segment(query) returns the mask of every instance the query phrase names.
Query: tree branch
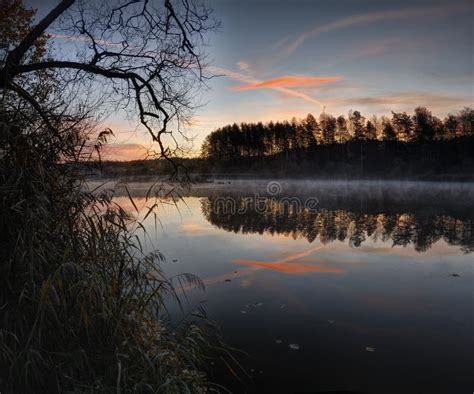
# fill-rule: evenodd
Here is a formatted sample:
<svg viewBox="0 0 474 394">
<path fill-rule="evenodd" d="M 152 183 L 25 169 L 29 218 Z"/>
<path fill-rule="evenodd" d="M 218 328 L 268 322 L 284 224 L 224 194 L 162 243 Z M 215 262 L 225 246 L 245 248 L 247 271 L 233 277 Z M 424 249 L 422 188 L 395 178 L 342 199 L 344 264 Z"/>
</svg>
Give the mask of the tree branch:
<svg viewBox="0 0 474 394">
<path fill-rule="evenodd" d="M 73 4 L 75 0 L 63 0 L 45 17 L 37 24 L 21 42 L 15 49 L 10 52 L 6 60 L 6 64 L 19 64 L 21 60 L 25 54 L 30 48 L 34 43 L 57 18 L 67 9 Z"/>
<path fill-rule="evenodd" d="M 9 82 L 6 87 L 8 89 L 16 93 L 31 105 L 41 117 L 44 122 L 48 128 L 56 134 L 57 134 L 56 128 L 52 125 L 48 116 L 38 102 L 26 91 L 18 85 L 11 82 Z"/>
</svg>

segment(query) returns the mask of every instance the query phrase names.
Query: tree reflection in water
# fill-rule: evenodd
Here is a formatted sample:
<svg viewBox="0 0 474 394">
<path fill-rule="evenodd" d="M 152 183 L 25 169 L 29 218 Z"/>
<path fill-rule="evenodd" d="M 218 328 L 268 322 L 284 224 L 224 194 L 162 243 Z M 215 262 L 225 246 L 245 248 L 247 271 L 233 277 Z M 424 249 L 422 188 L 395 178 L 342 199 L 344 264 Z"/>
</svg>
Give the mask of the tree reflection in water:
<svg viewBox="0 0 474 394">
<path fill-rule="evenodd" d="M 381 208 L 379 204 L 375 210 L 352 205 L 343 208 L 332 206 L 311 210 L 295 207 L 276 198 L 267 198 L 264 210 L 256 209 L 255 200 L 247 196 L 233 197 L 236 210 L 229 211 L 223 204 L 217 204 L 215 197 L 202 198 L 202 213 L 208 221 L 219 228 L 236 233 L 263 233 L 283 235 L 289 237 L 307 239 L 310 243 L 318 239 L 323 245 L 337 240 L 342 241 L 348 240 L 350 246 L 358 247 L 368 240 L 392 241 L 392 246 L 402 246 L 413 245 L 416 251 L 425 252 L 436 242 L 443 240 L 450 245 L 459 246 L 464 253 L 474 252 L 474 220 L 469 210 L 453 213 L 446 212 L 443 208 L 425 210 L 419 207 L 399 207 Z"/>
</svg>

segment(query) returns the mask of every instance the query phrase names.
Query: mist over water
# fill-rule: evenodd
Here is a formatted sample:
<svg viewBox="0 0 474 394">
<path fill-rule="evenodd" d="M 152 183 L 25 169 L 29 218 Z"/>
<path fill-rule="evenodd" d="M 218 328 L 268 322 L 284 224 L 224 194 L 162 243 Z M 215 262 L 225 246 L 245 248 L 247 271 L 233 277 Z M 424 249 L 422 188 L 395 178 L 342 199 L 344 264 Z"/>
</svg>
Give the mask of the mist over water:
<svg viewBox="0 0 474 394">
<path fill-rule="evenodd" d="M 206 292 L 189 290 L 185 303 L 186 312 L 203 303 L 211 319 L 216 321 L 228 343 L 248 353 L 241 357 L 251 377 L 244 383 L 223 379 L 234 391 L 267 392 L 311 392 L 344 390 L 352 392 L 467 392 L 472 389 L 474 293 L 473 289 L 474 211 L 474 189 L 473 184 L 417 182 L 331 182 L 280 180 L 271 189 L 268 184 L 276 180 L 246 180 L 220 179 L 177 191 L 183 198 L 177 201 L 178 209 L 165 198 L 157 211 L 159 224 L 150 216 L 143 222 L 148 234 L 141 240 L 148 250 L 159 249 L 167 259 L 164 268 L 168 275 L 187 272 L 201 276 L 206 287 Z M 127 183 L 142 216 L 150 204 L 143 197 L 150 184 Z M 116 200 L 131 211 L 135 210 L 121 185 L 116 186 Z M 317 205 L 310 209 L 295 204 L 310 197 L 317 198 Z M 172 308 L 172 315 L 179 320 L 181 311 Z M 235 205 L 218 204 L 231 201 Z"/>
<path fill-rule="evenodd" d="M 442 182 L 394 180 L 390 181 L 380 180 L 329 180 L 276 179 L 272 178 L 264 179 L 248 179 L 222 178 L 214 179 L 204 182 L 192 182 L 188 184 L 166 183 L 166 181 L 151 182 L 139 177 L 131 177 L 124 180 L 115 180 L 93 181 L 89 182 L 90 187 L 110 188 L 114 190 L 115 195 L 120 196 L 126 195 L 124 185 L 136 196 L 145 196 L 151 189 L 161 195 L 173 190 L 181 195 L 198 196 L 205 196 L 238 195 L 244 193 L 259 193 L 264 196 L 268 194 L 267 187 L 269 183 L 276 182 L 280 185 L 281 189 L 278 194 L 299 196 L 311 194 L 321 199 L 327 201 L 345 197 L 350 199 L 361 198 L 374 201 L 381 199 L 414 203 L 416 199 L 422 198 L 421 203 L 430 205 L 445 201 L 450 203 L 463 204 L 474 207 L 474 182 Z"/>
</svg>

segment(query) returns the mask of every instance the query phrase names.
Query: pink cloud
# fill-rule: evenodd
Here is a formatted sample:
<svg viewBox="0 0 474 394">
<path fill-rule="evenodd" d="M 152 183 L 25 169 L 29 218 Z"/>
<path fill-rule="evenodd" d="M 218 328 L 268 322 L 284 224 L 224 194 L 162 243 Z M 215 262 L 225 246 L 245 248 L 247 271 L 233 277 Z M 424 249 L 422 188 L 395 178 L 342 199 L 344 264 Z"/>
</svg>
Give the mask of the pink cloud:
<svg viewBox="0 0 474 394">
<path fill-rule="evenodd" d="M 103 160 L 116 160 L 121 161 L 138 160 L 145 159 L 148 154 L 148 150 L 143 146 L 138 144 L 130 143 L 107 144 L 102 148 L 101 156 Z"/>
<path fill-rule="evenodd" d="M 210 226 L 201 225 L 196 223 L 182 223 L 179 227 L 181 232 L 186 233 L 184 234 L 195 236 L 204 235 L 208 233 L 214 229 Z"/>
<path fill-rule="evenodd" d="M 215 66 L 208 66 L 207 69 L 210 72 L 219 75 L 223 75 L 233 80 L 244 82 L 247 84 L 258 84 L 264 82 L 247 75 L 224 68 Z M 269 89 L 275 90 L 287 96 L 300 98 L 305 101 L 319 106 L 323 108 L 323 103 L 316 99 L 306 94 L 284 86 L 268 86 Z"/>
<path fill-rule="evenodd" d="M 237 91 L 248 90 L 266 88 L 292 88 L 306 86 L 311 86 L 323 84 L 338 81 L 343 78 L 339 76 L 331 77 L 325 77 L 293 76 L 283 76 L 275 78 L 268 80 L 258 82 L 250 83 L 233 87 L 231 89 Z"/>
<path fill-rule="evenodd" d="M 242 61 L 241 61 L 237 63 L 237 67 L 238 66 L 240 70 L 244 71 L 248 71 L 250 68 L 250 67 L 249 63 Z"/>
<path fill-rule="evenodd" d="M 298 263 L 270 262 L 247 260 L 236 259 L 232 262 L 242 265 L 269 269 L 280 272 L 290 274 L 301 274 L 310 272 L 327 273 L 341 273 L 344 271 L 340 269 L 332 267 L 326 267 L 319 265 L 306 264 Z"/>
<path fill-rule="evenodd" d="M 278 260 L 269 262 L 265 261 L 256 260 L 234 259 L 233 262 L 240 265 L 251 267 L 269 269 L 288 274 L 302 274 L 311 272 L 326 273 L 340 273 L 344 272 L 342 269 L 320 265 L 303 263 L 302 260 L 322 249 L 322 245 L 318 247 L 311 248 L 299 252 L 287 254 L 283 256 Z M 314 256 L 311 260 L 315 261 L 320 260 Z"/>
</svg>

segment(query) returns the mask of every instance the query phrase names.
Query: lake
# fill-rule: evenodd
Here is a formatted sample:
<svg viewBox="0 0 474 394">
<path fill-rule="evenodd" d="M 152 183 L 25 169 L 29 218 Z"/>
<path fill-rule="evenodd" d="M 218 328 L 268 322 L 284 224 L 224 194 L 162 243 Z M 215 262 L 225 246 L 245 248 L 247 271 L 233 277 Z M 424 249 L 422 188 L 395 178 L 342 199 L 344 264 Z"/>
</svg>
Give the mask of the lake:
<svg viewBox="0 0 474 394">
<path fill-rule="evenodd" d="M 143 223 L 148 233 L 141 238 L 147 250 L 159 249 L 165 256 L 164 270 L 169 276 L 185 272 L 199 275 L 206 287 L 205 291 L 190 291 L 184 303 L 186 312 L 202 304 L 229 344 L 248 353 L 239 357 L 251 378 L 245 378 L 243 383 L 225 378 L 220 379 L 235 392 L 331 392 L 396 393 L 405 392 L 428 393 L 471 393 L 474 387 L 474 342 L 473 338 L 474 294 L 473 277 L 474 253 L 474 186 L 462 184 L 437 184 L 410 182 L 282 182 L 220 180 L 185 191 L 177 207 L 166 200 L 156 209 L 158 221 L 150 214 Z M 143 197 L 147 185 L 128 183 L 136 204 L 143 212 L 152 204 Z M 127 209 L 134 210 L 126 195 L 118 193 L 116 200 Z"/>
</svg>

